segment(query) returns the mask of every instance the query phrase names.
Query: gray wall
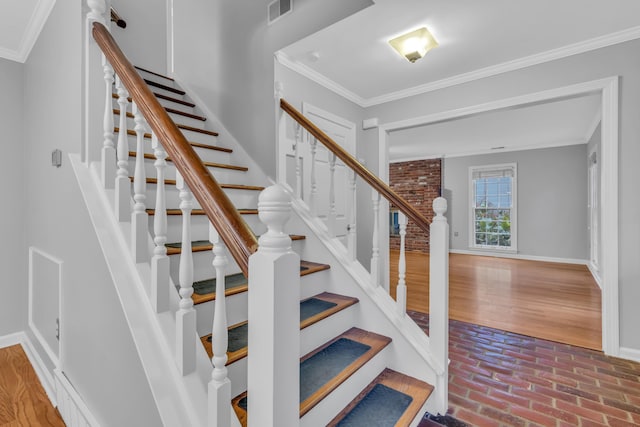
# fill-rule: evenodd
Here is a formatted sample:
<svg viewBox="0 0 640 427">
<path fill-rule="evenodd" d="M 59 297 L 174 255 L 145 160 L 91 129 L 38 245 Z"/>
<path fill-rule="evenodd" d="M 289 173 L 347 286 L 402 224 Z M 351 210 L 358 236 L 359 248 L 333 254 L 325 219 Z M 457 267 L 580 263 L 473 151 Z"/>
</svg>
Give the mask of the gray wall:
<svg viewBox="0 0 640 427">
<path fill-rule="evenodd" d="M 640 178 L 640 168 L 636 165 L 640 155 L 640 96 L 640 56 L 635 54 L 640 50 L 640 39 L 585 53 L 466 83 L 369 108 L 366 115 L 379 118 L 382 123 L 475 105 L 515 96 L 613 76 L 621 76 L 620 118 L 619 131 L 620 142 L 619 173 L 619 263 L 621 346 L 632 349 L 640 350 L 640 336 L 637 332 L 637 326 L 640 322 L 640 312 L 637 308 L 637 303 L 640 299 L 640 263 L 640 194 L 636 188 Z M 365 131 L 365 139 L 361 142 L 367 146 L 377 146 L 377 130 Z M 372 150 L 367 161 L 377 161 L 377 152 Z"/>
<path fill-rule="evenodd" d="M 0 144 L 2 148 L 4 161 L 0 171 L 0 180 L 3 184 L 1 194 L 3 207 L 0 211 L 0 234 L 5 243 L 0 249 L 0 270 L 4 276 L 0 284 L 0 291 L 3 295 L 0 299 L 0 336 L 25 330 L 27 321 L 27 272 L 26 268 L 27 252 L 25 241 L 25 225 L 23 221 L 26 191 L 22 170 L 25 157 L 23 127 L 23 79 L 24 65 L 0 58 L 0 131 Z"/>
<path fill-rule="evenodd" d="M 30 122 L 24 126 L 27 163 L 19 164 L 23 174 L 15 182 L 26 181 L 26 208 L 19 211 L 21 223 L 26 225 L 27 243 L 63 261 L 61 331 L 62 369 L 102 425 L 161 425 L 147 382 L 114 288 L 67 155 L 80 152 L 82 129 L 82 55 L 83 3 L 79 0 L 65 0 L 57 2 L 24 68 L 24 119 Z M 62 168 L 51 167 L 50 154 L 56 147 L 64 152 Z M 15 284 L 2 280 L 2 295 L 12 295 Z M 27 260 L 27 252 L 14 254 L 12 261 L 19 265 Z M 39 298 L 36 304 L 48 304 Z M 40 353 L 43 359 L 48 360 L 46 354 Z"/>
<path fill-rule="evenodd" d="M 589 236 L 587 226 L 587 185 L 586 144 L 563 147 L 448 158 L 444 158 L 444 186 L 449 208 L 447 214 L 451 231 L 451 249 L 469 250 L 470 216 L 469 167 L 508 163 L 517 163 L 517 254 L 550 257 L 587 260 L 589 255 Z M 454 232 L 458 232 L 458 237 L 454 236 Z"/>
</svg>

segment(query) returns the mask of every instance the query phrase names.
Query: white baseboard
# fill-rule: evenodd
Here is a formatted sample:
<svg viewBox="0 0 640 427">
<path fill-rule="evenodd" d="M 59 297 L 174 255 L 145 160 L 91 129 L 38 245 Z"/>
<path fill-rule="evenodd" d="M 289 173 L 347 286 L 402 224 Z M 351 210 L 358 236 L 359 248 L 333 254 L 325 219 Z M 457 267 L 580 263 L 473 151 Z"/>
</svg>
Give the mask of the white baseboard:
<svg viewBox="0 0 640 427">
<path fill-rule="evenodd" d="M 28 336 L 25 332 L 19 332 L 5 336 L 0 337 L 0 348 L 7 347 L 13 345 L 20 344 L 24 351 L 50 401 L 55 408 L 57 405 L 55 383 L 51 373 L 36 350 Z"/>
<path fill-rule="evenodd" d="M 54 371 L 57 395 L 57 399 L 59 403 L 58 409 L 65 423 L 69 427 L 99 427 L 99 424 L 79 394 L 61 370 L 56 368 Z"/>
<path fill-rule="evenodd" d="M 587 265 L 588 268 L 597 284 L 601 290 L 603 289 L 602 282 L 602 280 L 599 274 L 599 271 L 590 261 Z"/>
<path fill-rule="evenodd" d="M 506 253 L 490 251 L 460 250 L 458 249 L 451 249 L 449 253 L 458 254 L 484 256 L 504 258 L 518 259 L 547 262 L 571 264 L 586 265 L 590 264 L 587 260 L 579 259 L 563 258 L 540 256 L 511 253 Z"/>
<path fill-rule="evenodd" d="M 640 362 L 640 350 L 622 347 L 620 347 L 619 356 L 622 358 L 638 362 Z"/>
</svg>

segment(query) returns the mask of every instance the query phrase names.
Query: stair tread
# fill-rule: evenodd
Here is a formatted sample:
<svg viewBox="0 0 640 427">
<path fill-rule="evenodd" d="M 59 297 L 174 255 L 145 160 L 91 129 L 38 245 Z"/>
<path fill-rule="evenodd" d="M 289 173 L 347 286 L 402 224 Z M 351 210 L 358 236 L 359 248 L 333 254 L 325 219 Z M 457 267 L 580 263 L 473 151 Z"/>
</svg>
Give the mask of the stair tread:
<svg viewBox="0 0 640 427">
<path fill-rule="evenodd" d="M 237 209 L 238 213 L 242 215 L 257 215 L 259 210 L 255 209 Z M 179 209 L 166 209 L 168 216 L 178 216 L 182 215 L 182 211 Z M 192 209 L 191 214 L 197 216 L 206 215 L 206 212 L 202 209 Z M 146 209 L 147 214 L 151 216 L 155 215 L 155 209 Z"/>
<path fill-rule="evenodd" d="M 174 87 L 162 84 L 149 79 L 144 79 L 145 83 L 149 86 L 151 86 L 164 90 L 180 95 L 186 95 L 186 92 L 180 89 L 174 88 Z"/>
<path fill-rule="evenodd" d="M 214 150 L 228 153 L 232 153 L 233 151 L 232 149 L 224 147 L 210 145 L 202 143 L 196 142 L 188 141 L 191 146 L 196 147 Z M 127 134 L 132 136 L 136 136 L 136 132 L 132 129 L 128 129 Z M 144 139 L 151 139 L 151 133 L 144 133 Z M 117 134 L 119 133 L 119 127 L 114 127 L 114 133 Z"/>
<path fill-rule="evenodd" d="M 207 302 L 215 299 L 216 285 L 216 278 L 210 278 L 194 282 L 194 293 L 192 297 L 195 305 Z M 228 296 L 247 291 L 248 289 L 248 283 L 246 278 L 240 273 L 226 276 L 225 285 L 225 295 Z M 308 261 L 300 260 L 300 276 L 303 276 L 331 268 L 330 265 L 315 263 Z"/>
<path fill-rule="evenodd" d="M 183 111 L 165 107 L 165 110 L 169 113 L 175 114 L 201 121 L 206 121 L 207 119 L 206 117 L 190 113 L 185 112 Z"/>
<path fill-rule="evenodd" d="M 196 241 L 192 241 L 192 252 L 198 252 L 210 250 L 214 247 L 208 240 L 198 240 Z M 176 255 L 182 253 L 182 242 L 176 242 L 174 243 L 168 243 L 165 245 L 167 248 L 167 255 Z M 303 235 L 290 235 L 291 240 L 294 241 L 304 240 L 307 237 Z"/>
<path fill-rule="evenodd" d="M 237 184 L 226 184 L 220 183 L 220 187 L 224 189 L 236 189 L 241 190 L 258 191 L 262 191 L 265 187 L 260 186 L 256 186 Z M 157 184 L 157 178 L 146 178 L 146 182 L 149 184 Z M 170 185 L 175 185 L 177 181 L 170 179 L 165 179 L 165 184 Z M 133 182 L 133 177 L 131 177 L 131 178 Z"/>
<path fill-rule="evenodd" d="M 243 166 L 239 166 L 220 163 L 212 162 L 205 162 L 201 162 L 206 166 L 240 171 L 244 172 L 248 171 L 248 168 Z M 149 153 L 144 153 L 144 159 L 155 160 L 158 158 L 153 154 Z M 129 151 L 129 157 L 137 157 L 137 153 L 134 151 Z M 171 162 L 173 160 L 169 157 L 167 157 L 166 160 Z"/>
<path fill-rule="evenodd" d="M 391 342 L 391 338 L 353 327 L 301 358 L 300 373 L 301 386 L 300 391 L 300 417 L 304 415 L 372 358 L 386 347 Z M 246 409 L 247 393 L 245 392 L 232 399 L 232 405 L 242 424 L 246 425 L 247 414 Z"/>
<path fill-rule="evenodd" d="M 159 99 L 161 99 L 179 104 L 192 108 L 196 106 L 194 103 L 187 101 L 182 100 L 165 95 L 153 92 L 154 96 Z M 118 97 L 117 93 L 113 93 L 112 96 L 113 98 L 117 99 Z M 128 96 L 128 102 L 132 102 L 132 98 Z"/>
<path fill-rule="evenodd" d="M 396 426 L 401 427 L 409 426 L 433 391 L 434 387 L 428 383 L 387 368 L 375 379 L 329 423 L 328 427 L 335 427 L 343 425 L 364 425 L 374 427 Z"/>
<path fill-rule="evenodd" d="M 191 126 L 178 123 L 175 123 L 178 128 L 184 130 L 191 131 L 208 135 L 213 136 L 218 136 L 217 132 L 199 128 Z M 126 112 L 126 117 L 133 119 L 136 118 L 134 114 L 130 112 Z M 113 111 L 114 115 L 120 115 L 121 111 L 120 109 L 115 109 L 114 107 Z M 151 134 L 145 132 L 145 138 L 148 134 L 150 139 Z M 136 135 L 135 131 L 133 131 L 133 135 Z M 129 131 L 129 129 L 127 134 L 131 134 Z"/>
<path fill-rule="evenodd" d="M 300 329 L 303 329 L 311 324 L 320 320 L 328 317 L 358 302 L 356 298 L 325 292 L 300 302 Z M 248 323 L 246 321 L 229 327 L 229 339 L 228 358 L 227 365 L 239 360 L 247 355 L 247 335 L 248 331 L 247 327 Z M 322 311 L 304 309 L 304 304 L 313 299 L 335 303 L 335 305 L 330 307 L 322 307 Z M 210 358 L 213 357 L 211 339 L 212 333 L 200 338 Z M 233 337 L 230 335 L 233 329 Z"/>
<path fill-rule="evenodd" d="M 135 66 L 133 67 L 139 70 L 156 76 L 172 81 L 174 81 L 174 79 L 172 78 L 144 68 L 137 66 Z"/>
</svg>

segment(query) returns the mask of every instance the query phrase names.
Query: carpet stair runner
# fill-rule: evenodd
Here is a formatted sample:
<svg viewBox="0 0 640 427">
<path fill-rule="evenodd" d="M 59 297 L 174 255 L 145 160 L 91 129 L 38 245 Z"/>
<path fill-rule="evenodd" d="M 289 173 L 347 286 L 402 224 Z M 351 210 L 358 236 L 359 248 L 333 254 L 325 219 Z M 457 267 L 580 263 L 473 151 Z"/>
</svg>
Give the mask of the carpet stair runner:
<svg viewBox="0 0 640 427">
<path fill-rule="evenodd" d="M 300 417 L 304 416 L 350 377 L 392 343 L 391 338 L 375 333 L 352 327 L 300 358 Z M 382 371 L 358 396 L 341 411 L 339 407 L 334 408 L 337 415 L 329 425 L 336 426 L 384 427 L 389 426 L 409 426 L 434 388 L 430 385 L 387 368 Z M 217 146 L 218 133 L 204 128 L 206 118 L 195 111 L 196 105 L 187 98 L 185 92 L 177 86 L 173 79 L 154 72 L 136 67 L 167 112 L 171 114 L 180 130 L 192 136 L 201 135 L 191 145 L 206 152 L 228 156 L 233 153 L 233 149 Z M 325 292 L 300 301 L 300 326 L 302 330 L 354 306 L 359 302 L 357 298 Z M 229 327 L 228 365 L 234 364 L 247 356 L 247 337 L 249 324 L 244 320 Z M 193 299 L 195 306 L 214 300 L 218 291 L 215 277 L 195 281 Z M 225 296 L 245 294 L 248 290 L 248 280 L 240 273 L 227 275 L 225 283 Z M 234 182 L 225 175 L 226 184 L 221 184 L 223 189 L 245 193 L 262 191 L 264 187 L 250 183 Z M 232 405 L 242 425 L 247 426 L 247 392 L 233 398 Z M 331 269 L 330 265 L 300 260 L 300 278 Z M 224 161 L 205 161 L 205 165 L 215 171 L 226 171 L 247 172 L 248 168 Z M 203 236 L 194 236 L 191 246 L 192 253 L 210 251 L 213 245 Z M 182 243 L 167 243 L 167 255 L 181 255 Z M 211 333 L 200 338 L 208 356 L 212 356 Z M 256 215 L 259 211 L 254 207 L 245 205 L 237 211 L 243 215 Z M 206 221 L 205 212 L 200 209 L 192 209 L 193 221 Z M 130 136 L 130 147 L 135 147 L 135 133 L 132 125 L 127 132 Z M 167 214 L 173 216 L 182 216 L 182 210 L 168 207 Z M 144 159 L 152 161 L 156 158 L 150 150 L 145 150 Z M 183 119 L 198 123 L 202 128 L 180 123 Z M 305 235 L 290 235 L 293 241 L 304 241 Z M 147 184 L 157 184 L 156 177 L 146 177 Z M 156 210 L 151 208 L 146 210 L 150 217 L 150 225 Z M 164 179 L 167 186 L 175 185 L 175 179 Z M 118 105 L 114 102 L 114 114 L 121 114 Z M 135 158 L 136 150 L 130 148 L 129 156 Z M 151 141 L 151 134 L 145 133 L 144 139 Z M 134 115 L 127 113 L 126 117 L 132 121 Z M 149 194 L 155 193 L 155 188 L 149 188 Z M 117 100 L 117 93 L 112 96 Z"/>
</svg>

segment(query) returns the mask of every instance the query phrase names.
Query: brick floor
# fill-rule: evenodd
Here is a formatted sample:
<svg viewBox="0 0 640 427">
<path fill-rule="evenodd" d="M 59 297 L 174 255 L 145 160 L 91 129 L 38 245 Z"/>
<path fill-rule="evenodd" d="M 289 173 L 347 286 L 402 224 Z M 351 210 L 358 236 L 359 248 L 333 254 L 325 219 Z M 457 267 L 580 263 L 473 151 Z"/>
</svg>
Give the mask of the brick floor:
<svg viewBox="0 0 640 427">
<path fill-rule="evenodd" d="M 558 427 L 579 426 L 583 427 L 600 426 L 621 427 L 640 426 L 640 363 L 609 357 L 600 352 L 452 320 L 450 324 L 449 410 L 446 416 L 423 420 L 418 427 L 441 426 L 469 426 L 488 427 L 517 426 L 522 427 L 545 426 Z M 428 333 L 428 315 L 409 311 L 411 317 Z"/>
</svg>

